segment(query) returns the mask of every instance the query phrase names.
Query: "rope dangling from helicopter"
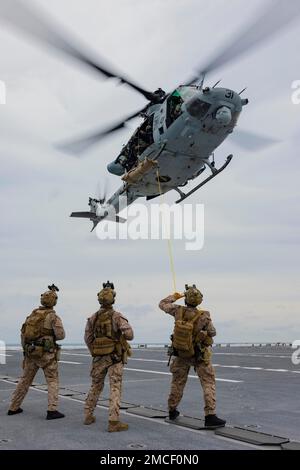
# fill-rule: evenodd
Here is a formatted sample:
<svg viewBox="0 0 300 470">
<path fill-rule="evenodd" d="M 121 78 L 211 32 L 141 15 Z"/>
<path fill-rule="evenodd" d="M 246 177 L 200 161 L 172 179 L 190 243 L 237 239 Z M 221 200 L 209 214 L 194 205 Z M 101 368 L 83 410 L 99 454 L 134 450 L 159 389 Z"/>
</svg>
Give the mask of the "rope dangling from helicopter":
<svg viewBox="0 0 300 470">
<path fill-rule="evenodd" d="M 174 292 L 177 292 L 176 285 L 176 277 L 174 261 L 172 244 L 171 239 L 172 238 L 167 238 L 168 253 L 172 278 L 173 284 Z M 166 203 L 165 202 L 164 195 L 161 189 L 160 178 L 159 171 L 157 168 L 157 178 L 159 193 L 161 197 L 162 204 Z M 164 221 L 164 216 L 163 219 Z"/>
</svg>

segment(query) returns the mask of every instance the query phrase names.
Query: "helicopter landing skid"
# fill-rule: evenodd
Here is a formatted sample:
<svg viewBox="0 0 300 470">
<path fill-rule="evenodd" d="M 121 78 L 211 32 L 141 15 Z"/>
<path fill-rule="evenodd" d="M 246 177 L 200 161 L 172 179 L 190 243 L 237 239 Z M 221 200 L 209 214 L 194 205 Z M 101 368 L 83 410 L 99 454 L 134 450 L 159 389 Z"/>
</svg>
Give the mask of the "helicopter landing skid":
<svg viewBox="0 0 300 470">
<path fill-rule="evenodd" d="M 227 158 L 225 163 L 218 169 L 214 169 L 213 173 L 207 178 L 187 193 L 183 193 L 179 188 L 174 189 L 181 195 L 180 199 L 176 201 L 176 204 L 181 202 L 191 195 L 220 173 L 228 166 L 231 161 L 233 157 L 233 155 L 232 154 L 227 157 Z"/>
</svg>

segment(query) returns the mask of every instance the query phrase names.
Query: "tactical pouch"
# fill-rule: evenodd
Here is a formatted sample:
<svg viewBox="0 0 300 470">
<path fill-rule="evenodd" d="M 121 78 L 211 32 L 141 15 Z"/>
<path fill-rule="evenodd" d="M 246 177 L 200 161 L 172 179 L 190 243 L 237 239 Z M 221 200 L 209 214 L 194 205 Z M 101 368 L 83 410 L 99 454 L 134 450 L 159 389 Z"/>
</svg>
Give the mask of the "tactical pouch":
<svg viewBox="0 0 300 470">
<path fill-rule="evenodd" d="M 116 343 L 113 339 L 106 337 L 101 337 L 99 338 L 95 338 L 92 344 L 92 349 L 91 347 L 93 357 L 98 356 L 102 356 L 112 354 L 115 350 Z"/>
<path fill-rule="evenodd" d="M 132 351 L 131 347 L 127 342 L 127 356 L 130 357 L 132 356 Z"/>
<path fill-rule="evenodd" d="M 195 357 L 197 362 L 203 362 L 206 364 L 204 365 L 209 365 L 211 362 L 212 352 L 211 347 L 203 346 L 203 342 L 202 344 L 198 343 L 195 348 L 196 352 Z"/>
<path fill-rule="evenodd" d="M 130 346 L 126 341 L 126 349 L 123 350 L 123 354 L 122 359 L 123 364 L 126 364 L 127 362 L 127 358 L 132 356 L 132 351 Z"/>
<path fill-rule="evenodd" d="M 131 346 L 130 345 L 125 338 L 123 334 L 122 334 L 120 338 L 120 345 L 123 351 L 126 351 L 127 356 L 129 356 L 129 358 L 132 354 Z"/>
<path fill-rule="evenodd" d="M 53 339 L 53 338 L 49 339 L 45 339 L 43 340 L 43 344 L 44 352 L 52 353 L 55 352 L 55 345 Z"/>
<path fill-rule="evenodd" d="M 120 342 L 116 342 L 118 343 L 115 343 L 115 352 L 117 356 L 121 357 L 122 355 L 122 346 Z"/>
<path fill-rule="evenodd" d="M 209 336 L 207 336 L 202 343 L 203 343 L 204 346 L 212 346 L 214 342 L 213 338 Z"/>
<path fill-rule="evenodd" d="M 61 355 L 61 347 L 57 345 L 56 344 L 56 349 L 55 356 L 57 363 L 60 359 Z"/>
<path fill-rule="evenodd" d="M 28 348 L 27 351 L 27 356 L 31 359 L 38 359 L 42 358 L 43 354 L 44 354 L 44 350 L 43 346 L 35 346 L 32 348 Z"/>
</svg>

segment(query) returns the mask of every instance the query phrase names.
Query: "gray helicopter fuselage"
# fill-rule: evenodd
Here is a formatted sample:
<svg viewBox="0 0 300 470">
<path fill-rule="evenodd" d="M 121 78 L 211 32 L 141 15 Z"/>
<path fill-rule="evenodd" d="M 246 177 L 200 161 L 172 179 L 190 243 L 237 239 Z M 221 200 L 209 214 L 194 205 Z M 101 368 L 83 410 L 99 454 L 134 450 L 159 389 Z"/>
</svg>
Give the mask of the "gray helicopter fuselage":
<svg viewBox="0 0 300 470">
<path fill-rule="evenodd" d="M 147 121 L 152 124 L 153 143 L 146 148 L 137 159 L 141 162 L 146 159 L 157 160 L 158 165 L 146 174 L 136 183 L 122 187 L 107 201 L 114 206 L 120 194 L 127 193 L 128 203 L 133 202 L 138 197 L 146 196 L 150 197 L 159 194 L 160 190 L 164 193 L 172 189 L 183 186 L 200 174 L 214 152 L 232 131 L 236 125 L 243 106 L 249 101 L 243 99 L 234 91 L 223 88 L 207 88 L 203 90 L 195 86 L 181 86 L 172 94 L 167 96 L 163 103 L 150 106 L 147 111 Z M 170 117 L 170 111 L 171 99 L 180 100 L 180 113 L 173 121 Z M 120 175 L 120 165 L 115 161 L 108 165 L 108 171 Z M 160 179 L 160 186 L 157 182 L 158 174 Z"/>
</svg>

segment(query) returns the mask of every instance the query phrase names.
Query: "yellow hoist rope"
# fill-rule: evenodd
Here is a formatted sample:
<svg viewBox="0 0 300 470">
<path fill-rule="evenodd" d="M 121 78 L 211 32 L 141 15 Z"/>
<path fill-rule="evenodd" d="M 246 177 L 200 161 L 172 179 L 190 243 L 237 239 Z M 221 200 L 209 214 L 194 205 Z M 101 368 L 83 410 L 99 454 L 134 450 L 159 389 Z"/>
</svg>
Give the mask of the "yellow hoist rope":
<svg viewBox="0 0 300 470">
<path fill-rule="evenodd" d="M 168 253 L 170 264 L 170 266 L 172 277 L 174 292 L 177 292 L 176 285 L 176 277 L 174 264 L 173 251 L 172 247 L 171 238 L 167 238 Z M 159 193 L 161 197 L 161 200 L 163 204 L 165 203 L 164 196 L 164 195 L 161 189 L 160 178 L 159 171 L 157 168 L 157 178 Z"/>
</svg>

